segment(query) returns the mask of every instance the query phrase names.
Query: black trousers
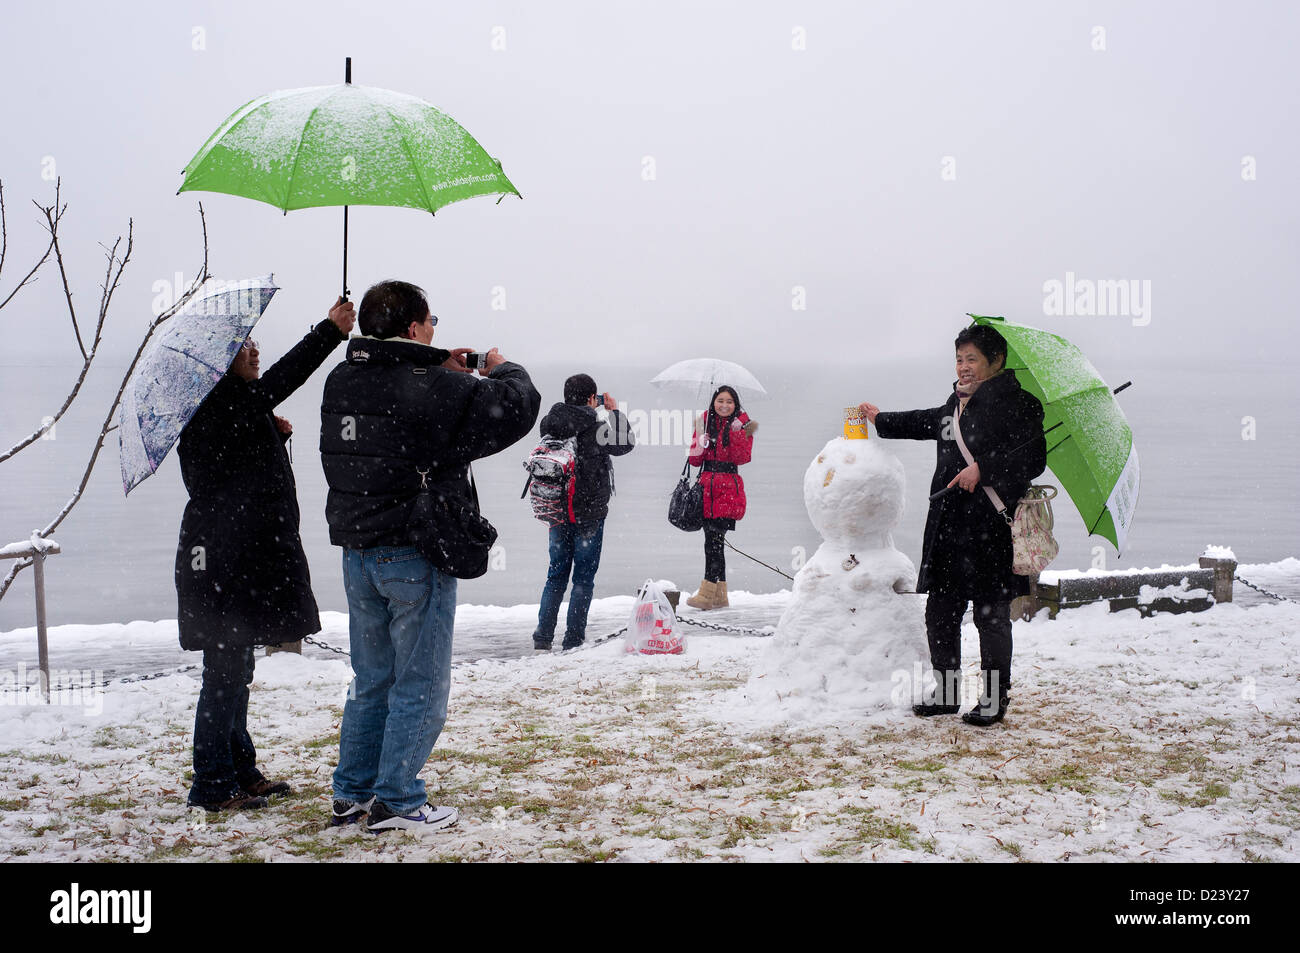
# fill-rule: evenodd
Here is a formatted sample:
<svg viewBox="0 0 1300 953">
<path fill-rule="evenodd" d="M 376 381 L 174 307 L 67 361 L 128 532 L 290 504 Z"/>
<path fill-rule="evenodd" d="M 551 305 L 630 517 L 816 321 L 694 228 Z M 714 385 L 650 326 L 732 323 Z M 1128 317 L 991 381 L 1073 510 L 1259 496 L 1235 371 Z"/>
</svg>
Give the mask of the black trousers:
<svg viewBox="0 0 1300 953">
<path fill-rule="evenodd" d="M 190 804 L 221 802 L 243 793 L 241 785 L 254 783 L 263 776 L 256 766 L 256 750 L 246 727 L 249 692 L 255 669 L 254 649 L 250 646 L 221 646 L 204 649 L 202 681 L 196 712 L 194 736 L 194 778 L 189 797 Z"/>
<path fill-rule="evenodd" d="M 704 576 L 707 582 L 718 582 L 726 580 L 725 552 L 724 544 L 726 529 L 711 525 L 707 520 L 702 530 L 704 534 L 705 568 Z"/>
<path fill-rule="evenodd" d="M 960 701 L 961 667 L 961 647 L 960 638 L 961 620 L 970 599 L 933 591 L 927 597 L 925 617 L 932 666 L 938 683 L 939 700 L 946 704 L 956 704 Z M 1012 632 L 1009 601 L 987 601 L 976 599 L 974 603 L 974 619 L 980 638 L 982 680 L 981 691 L 984 698 L 995 700 L 1008 697 L 1011 680 Z"/>
</svg>

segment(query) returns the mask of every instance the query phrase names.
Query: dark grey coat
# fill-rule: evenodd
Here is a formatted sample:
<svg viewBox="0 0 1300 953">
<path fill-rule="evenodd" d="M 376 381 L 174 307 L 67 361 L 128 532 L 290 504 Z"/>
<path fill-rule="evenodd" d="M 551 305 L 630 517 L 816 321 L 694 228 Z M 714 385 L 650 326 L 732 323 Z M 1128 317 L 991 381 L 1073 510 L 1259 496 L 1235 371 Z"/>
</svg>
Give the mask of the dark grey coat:
<svg viewBox="0 0 1300 953">
<path fill-rule="evenodd" d="M 608 422 L 600 422 L 594 409 L 585 405 L 573 405 L 561 402 L 555 404 L 539 423 L 542 437 L 575 438 L 577 447 L 575 485 L 573 507 L 576 524 L 591 523 L 606 519 L 613 485 L 611 456 L 619 456 L 629 453 L 635 445 L 635 439 L 626 416 L 617 410 L 610 412 Z"/>
<path fill-rule="evenodd" d="M 296 485 L 283 437 L 276 428 L 272 410 L 304 383 L 346 336 L 326 319 L 257 380 L 248 382 L 229 373 L 218 382 L 181 434 L 178 450 L 182 476 L 190 497 L 183 516 L 175 567 L 180 645 L 186 650 L 201 650 L 219 644 L 230 646 L 278 644 L 320 631 L 320 623 L 300 536 Z"/>
<path fill-rule="evenodd" d="M 968 401 L 960 419 L 961 434 L 981 472 L 981 484 L 972 493 L 956 488 L 929 504 L 917 590 L 988 601 L 1006 600 L 1028 593 L 1028 578 L 1014 573 L 1011 531 L 980 486 L 987 483 L 997 492 L 1011 515 L 1034 478 L 1042 473 L 1046 465 L 1046 447 L 1042 430 L 1043 410 L 1039 401 L 1020 386 L 1013 371 L 1007 370 L 984 382 Z M 955 391 L 942 407 L 902 412 L 881 412 L 874 421 L 879 436 L 887 438 L 937 440 L 936 463 L 929 492 L 941 490 L 967 465 L 952 434 L 951 425 L 958 404 Z"/>
</svg>

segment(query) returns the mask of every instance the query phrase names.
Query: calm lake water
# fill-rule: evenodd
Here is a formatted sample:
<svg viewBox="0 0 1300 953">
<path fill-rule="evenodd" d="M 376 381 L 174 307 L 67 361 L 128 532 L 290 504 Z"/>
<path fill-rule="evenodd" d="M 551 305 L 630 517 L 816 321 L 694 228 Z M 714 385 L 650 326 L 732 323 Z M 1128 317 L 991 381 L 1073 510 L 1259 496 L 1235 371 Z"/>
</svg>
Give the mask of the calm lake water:
<svg viewBox="0 0 1300 953">
<path fill-rule="evenodd" d="M 1280 362 L 1234 371 L 1215 366 L 1131 369 L 1135 384 L 1119 397 L 1136 435 L 1142 466 L 1141 494 L 1126 553 L 1118 558 L 1109 542 L 1084 536 L 1081 521 L 1063 493 L 1054 505 L 1061 554 L 1054 568 L 1086 568 L 1100 558 L 1108 568 L 1192 562 L 1207 542 L 1232 546 L 1241 562 L 1264 562 L 1300 554 L 1300 508 L 1295 505 L 1296 472 L 1300 463 L 1300 427 L 1289 410 L 1297 391 L 1292 368 Z M 760 424 L 752 463 L 744 469 L 750 511 L 731 538 L 735 545 L 787 571 L 800 546 L 811 555 L 820 541 L 804 512 L 802 472 L 825 442 L 840 432 L 841 408 L 867 399 L 889 410 L 941 404 L 952 379 L 951 367 L 880 363 L 859 367 L 750 367 L 770 392 L 746 408 Z M 176 617 L 173 563 L 179 525 L 186 498 L 174 455 L 127 499 L 122 496 L 116 434 L 109 436 L 85 496 L 56 535 L 65 552 L 46 563 L 49 624 L 112 622 Z M 667 502 L 683 462 L 684 444 L 644 445 L 616 462 L 617 491 L 607 525 L 596 596 L 630 593 L 647 577 L 666 578 L 693 589 L 703 573 L 702 537 L 673 529 L 666 521 Z M 0 544 L 22 538 L 57 512 L 75 488 L 123 369 L 106 365 L 97 369 L 52 440 L 41 441 L 0 466 Z M 519 498 L 525 476 L 521 463 L 532 444 L 525 441 L 475 466 L 484 514 L 498 527 L 505 566 L 460 586 L 460 602 L 505 605 L 537 603 L 546 570 L 546 530 Z M 326 489 L 317 452 L 319 395 L 329 363 L 279 410 L 295 424 L 294 462 L 315 594 L 321 609 L 345 610 L 338 549 L 329 545 L 323 513 Z M 64 397 L 70 368 L 4 366 L 0 368 L 0 444 L 6 447 L 36 426 Z M 656 389 L 647 382 L 660 367 L 532 367 L 546 409 L 559 398 L 564 377 L 578 370 L 588 371 L 628 409 L 688 411 L 690 396 Z M 934 446 L 890 440 L 908 475 L 907 511 L 894 535 L 896 546 L 918 561 Z M 34 624 L 32 574 L 26 570 L 0 604 L 0 632 Z M 790 584 L 775 573 L 728 551 L 730 588 L 774 592 Z M 1255 418 L 1255 440 L 1243 439 L 1243 417 Z M 473 654 L 473 646 L 460 643 L 458 653 Z"/>
</svg>

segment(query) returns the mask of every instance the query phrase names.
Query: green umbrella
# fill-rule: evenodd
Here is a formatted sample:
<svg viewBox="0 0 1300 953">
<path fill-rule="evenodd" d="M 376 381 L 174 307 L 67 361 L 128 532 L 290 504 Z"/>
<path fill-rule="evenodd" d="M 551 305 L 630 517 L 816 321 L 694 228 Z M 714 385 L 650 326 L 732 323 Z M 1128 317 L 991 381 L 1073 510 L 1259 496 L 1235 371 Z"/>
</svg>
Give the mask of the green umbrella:
<svg viewBox="0 0 1300 953">
<path fill-rule="evenodd" d="M 1137 502 L 1139 487 L 1139 462 L 1132 431 L 1109 386 L 1078 348 L 1058 335 L 1032 327 L 1010 324 L 1000 317 L 969 315 L 975 323 L 993 327 L 1008 341 L 1006 367 L 1015 371 L 1018 382 L 1042 403 L 1044 410 L 1044 431 L 1047 442 L 1047 464 L 1071 498 L 1082 517 L 1090 535 L 1101 535 L 1122 551 Z"/>
<path fill-rule="evenodd" d="M 273 92 L 241 106 L 212 135 L 185 168 L 181 189 L 228 193 L 261 201 L 285 210 L 325 206 L 344 206 L 344 297 L 347 293 L 347 206 L 356 204 L 413 207 L 433 212 L 454 202 L 480 195 L 520 194 L 493 158 L 457 122 L 419 98 L 382 89 L 351 85 L 351 58 L 346 59 L 344 84 Z"/>
</svg>

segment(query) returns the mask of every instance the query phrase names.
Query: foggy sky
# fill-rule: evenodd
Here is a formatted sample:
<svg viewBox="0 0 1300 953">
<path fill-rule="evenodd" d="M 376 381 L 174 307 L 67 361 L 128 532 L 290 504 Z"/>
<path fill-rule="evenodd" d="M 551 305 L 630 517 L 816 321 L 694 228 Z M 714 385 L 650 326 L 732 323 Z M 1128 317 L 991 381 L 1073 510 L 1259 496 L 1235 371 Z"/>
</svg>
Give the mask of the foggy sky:
<svg viewBox="0 0 1300 953">
<path fill-rule="evenodd" d="M 273 271 L 283 288 L 257 331 L 264 349 L 276 356 L 323 315 L 339 289 L 341 210 L 313 208 L 288 214 L 236 196 L 177 192 L 182 166 L 236 106 L 274 89 L 341 82 L 344 56 L 354 57 L 354 81 L 421 96 L 459 120 L 502 165 L 525 198 L 476 198 L 438 212 L 357 207 L 352 213 L 350 282 L 355 298 L 379 278 L 404 277 L 428 289 L 443 346 L 499 347 L 514 360 L 653 363 L 706 354 L 757 366 L 823 360 L 868 363 L 930 354 L 946 366 L 965 311 L 997 314 L 1067 333 L 1105 373 L 1129 376 L 1145 361 L 1277 359 L 1296 337 L 1289 311 L 1297 247 L 1298 89 L 1292 49 L 1300 19 L 1294 6 L 1268 3 L 995 3 L 317 4 L 289 7 L 260 3 L 27 4 L 5 8 L 0 176 L 6 189 L 10 246 L 0 298 L 44 246 L 30 200 L 52 201 L 53 183 L 41 178 L 52 157 L 69 207 L 62 234 L 83 322 L 91 321 L 104 265 L 101 249 L 135 217 L 136 249 L 109 321 L 106 360 L 124 361 L 150 316 L 154 282 L 193 274 L 200 255 L 197 201 L 207 209 L 213 274 L 231 279 Z M 0 312 L 4 364 L 78 364 L 55 270 Z M 1149 324 L 1127 316 L 1044 316 L 1044 282 L 1075 279 L 1151 282 Z M 491 309 L 496 287 L 505 289 L 505 311 Z M 1255 181 L 1242 179 L 1245 156 L 1254 160 Z M 791 307 L 802 286 L 807 310 Z"/>
</svg>

